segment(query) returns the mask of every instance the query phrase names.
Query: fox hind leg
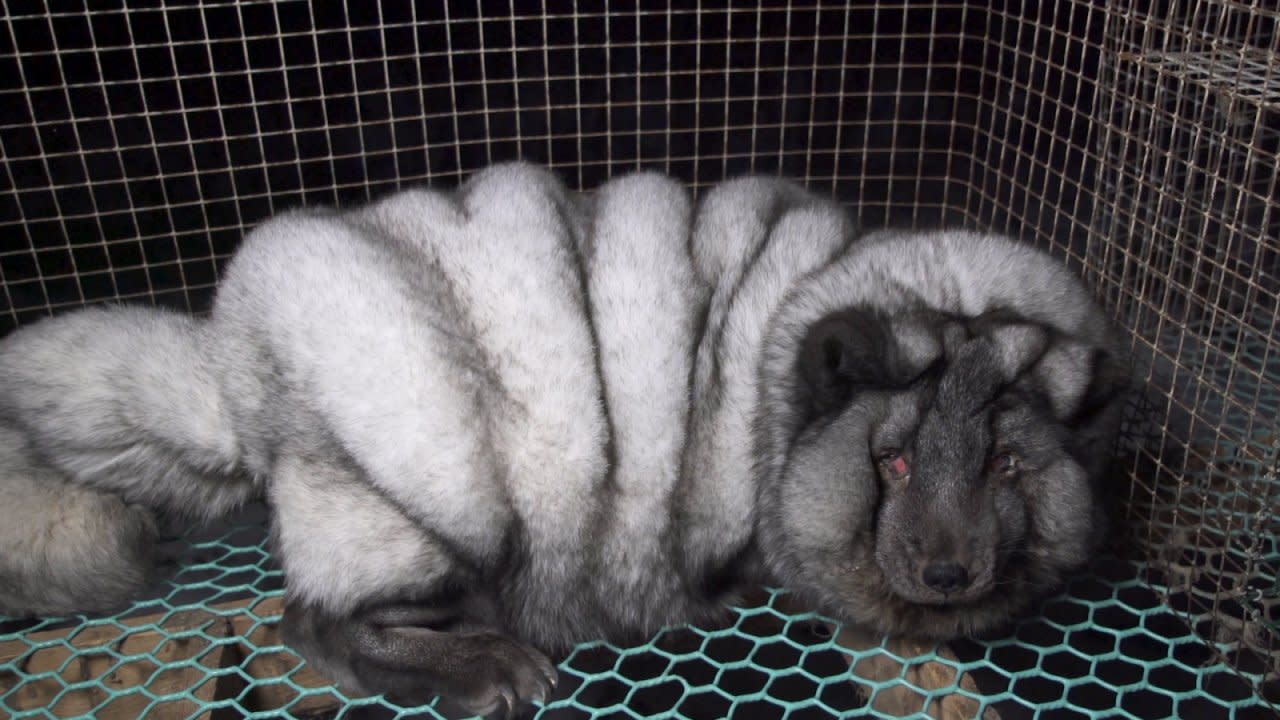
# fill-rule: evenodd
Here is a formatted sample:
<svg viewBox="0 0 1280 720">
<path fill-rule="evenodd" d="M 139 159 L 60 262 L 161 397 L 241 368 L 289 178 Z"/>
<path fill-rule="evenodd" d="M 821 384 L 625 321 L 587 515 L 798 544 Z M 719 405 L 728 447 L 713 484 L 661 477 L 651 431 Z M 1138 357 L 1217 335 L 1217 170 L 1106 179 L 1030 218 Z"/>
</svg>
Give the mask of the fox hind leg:
<svg viewBox="0 0 1280 720">
<path fill-rule="evenodd" d="M 78 612 L 99 612 L 119 609 L 142 592 L 154 576 L 157 527 L 150 510 L 126 502 L 116 495 L 75 484 L 28 453 L 19 433 L 0 425 L 0 614 L 11 616 L 62 615 Z"/>
</svg>

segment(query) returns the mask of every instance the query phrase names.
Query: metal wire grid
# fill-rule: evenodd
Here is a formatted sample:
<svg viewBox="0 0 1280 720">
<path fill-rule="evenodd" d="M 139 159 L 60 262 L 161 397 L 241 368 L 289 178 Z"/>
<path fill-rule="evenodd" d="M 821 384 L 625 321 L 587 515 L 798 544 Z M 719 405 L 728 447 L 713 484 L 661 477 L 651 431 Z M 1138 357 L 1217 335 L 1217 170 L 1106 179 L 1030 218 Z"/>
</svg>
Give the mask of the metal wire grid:
<svg viewBox="0 0 1280 720">
<path fill-rule="evenodd" d="M 1059 0 L 1036 4 L 996 3 L 984 16 L 982 72 L 977 88 L 978 119 L 973 148 L 974 161 L 965 180 L 965 209 L 971 223 L 1028 238 L 1060 254 L 1079 267 L 1083 262 L 1085 240 L 1092 234 L 1093 179 L 1101 162 L 1094 146 L 1095 106 L 1110 90 L 1097 82 L 1096 71 L 1103 52 L 1101 32 L 1105 16 L 1102 7 L 1085 2 Z"/>
<path fill-rule="evenodd" d="M 3 45 L 7 86 L 0 90 L 0 142 L 8 163 L 0 196 L 0 226 L 27 239 L 0 251 L 7 306 L 0 309 L 6 329 L 56 310 L 113 298 L 140 298 L 199 310 L 243 231 L 274 211 L 303 203 L 348 204 L 414 181 L 451 181 L 492 161 L 522 157 L 566 168 L 569 181 L 586 188 L 623 169 L 654 166 L 699 185 L 745 171 L 788 172 L 854 201 L 871 225 L 882 222 L 890 205 L 907 210 L 913 223 L 941 217 L 948 169 L 959 163 L 965 125 L 953 122 L 960 79 L 961 5 L 942 3 L 906 10 L 890 7 L 739 10 L 731 8 L 603 13 L 600 4 L 574 5 L 572 11 L 522 14 L 513 3 L 324 4 L 251 2 L 93 12 L 8 3 Z"/>
<path fill-rule="evenodd" d="M 967 213 L 974 223 L 1036 239 L 1081 269 L 1132 332 L 1130 346 L 1149 396 L 1131 420 L 1124 444 L 1130 456 L 1127 519 L 1152 562 L 1148 578 L 1233 665 L 1263 674 L 1280 672 L 1280 568 L 1277 457 L 1280 452 L 1280 360 L 1276 348 L 1280 299 L 1280 213 L 1276 209 L 1280 135 L 1280 11 L 1260 3 L 1202 1 L 1150 4 L 1108 3 L 1105 8 L 1070 2 L 991 9 L 975 146 Z"/>
<path fill-rule="evenodd" d="M 1155 410 L 1132 421 L 1129 511 L 1159 573 L 1148 577 L 1260 690 L 1276 660 L 1266 630 L 1278 619 L 1274 603 L 1252 602 L 1239 591 L 1275 581 L 1275 467 L 1276 327 L 1276 14 L 1255 2 L 1173 2 L 1173 17 L 1124 5 L 1060 0 L 1038 4 L 887 3 L 811 7 L 797 3 L 747 10 L 706 5 L 657 11 L 576 3 L 559 12 L 525 13 L 512 3 L 438 4 L 164 3 L 89 13 L 77 4 L 6 3 L 0 40 L 0 224 L 7 235 L 0 247 L 0 333 L 51 312 L 114 298 L 142 299 L 201 311 L 240 235 L 265 215 L 299 203 L 353 203 L 407 183 L 453 181 L 487 163 L 519 156 L 560 167 L 569 182 L 586 188 L 626 168 L 655 167 L 699 186 L 742 171 L 785 172 L 850 202 L 865 224 L 929 225 L 957 219 L 1039 240 L 1082 268 L 1134 332 L 1132 349 L 1145 364 Z M 1244 550 L 1214 546 L 1241 537 L 1257 539 Z"/>
<path fill-rule="evenodd" d="M 1171 18 L 1132 12 L 1110 18 L 1108 37 L 1115 89 L 1110 106 L 1101 109 L 1104 202 L 1094 209 L 1106 242 L 1094 245 L 1097 274 L 1114 307 L 1133 329 L 1133 353 L 1147 360 L 1144 380 L 1156 402 L 1160 443 L 1131 443 L 1135 459 L 1129 511 L 1169 589 L 1171 605 L 1183 610 L 1201 635 L 1225 653 L 1232 664 L 1258 672 L 1280 672 L 1280 551 L 1275 544 L 1280 525 L 1274 511 L 1280 504 L 1280 354 L 1277 349 L 1280 308 L 1280 212 L 1276 212 L 1277 164 L 1280 159 L 1280 15 L 1273 9 L 1228 2 L 1197 2 L 1180 6 Z"/>
</svg>

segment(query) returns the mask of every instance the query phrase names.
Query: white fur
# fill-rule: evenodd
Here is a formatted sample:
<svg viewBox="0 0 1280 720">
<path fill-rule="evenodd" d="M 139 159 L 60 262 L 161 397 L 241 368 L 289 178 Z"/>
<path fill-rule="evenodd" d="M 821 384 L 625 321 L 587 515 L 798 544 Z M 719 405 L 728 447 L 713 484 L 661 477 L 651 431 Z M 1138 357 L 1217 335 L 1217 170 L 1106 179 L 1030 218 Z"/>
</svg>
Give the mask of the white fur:
<svg viewBox="0 0 1280 720">
<path fill-rule="evenodd" d="M 157 532 L 149 513 L 142 508 L 125 503 L 119 497 L 79 486 L 33 457 L 20 434 L 0 423 L 0 511 L 5 521 L 0 523 L 0 547 L 5 555 L 0 561 L 0 607 L 15 616 L 30 613 L 63 614 L 81 611 L 114 609 L 132 599 L 147 584 L 150 547 Z"/>
<path fill-rule="evenodd" d="M 250 479 L 230 477 L 237 465 L 237 439 L 228 424 L 223 400 L 209 358 L 199 352 L 200 329 L 191 317 L 141 308 L 95 308 L 20 329 L 0 344 L 0 408 L 17 422 L 55 468 L 80 483 L 116 492 L 135 502 L 146 502 L 204 517 L 217 517 L 256 491 Z"/>
<path fill-rule="evenodd" d="M 294 215 L 274 220 L 252 233 L 231 267 L 214 316 L 217 326 L 256 327 L 260 335 L 223 348 L 228 376 L 245 372 L 236 366 L 255 351 L 248 343 L 266 343 L 283 365 L 285 387 L 297 388 L 320 428 L 298 430 L 328 432 L 380 488 L 415 513 L 415 518 L 481 554 L 496 552 L 506 517 L 491 458 L 484 445 L 483 418 L 476 415 L 473 380 L 455 370 L 454 338 L 415 295 L 413 281 L 418 272 L 435 281 L 424 263 L 406 263 L 386 239 L 331 217 Z M 291 452 L 289 437 L 277 441 Z"/>
<path fill-rule="evenodd" d="M 517 513 L 524 519 L 535 550 L 555 554 L 580 545 L 586 537 L 591 501 L 606 469 L 602 457 L 606 431 L 593 343 L 574 255 L 573 225 L 564 222 L 570 199 L 554 176 L 540 169 L 514 165 L 489 169 L 468 182 L 461 199 L 469 222 L 456 233 L 442 234 L 435 250 L 468 314 L 507 399 L 491 418 L 506 467 L 508 490 Z"/>
<path fill-rule="evenodd" d="M 687 420 L 695 329 L 707 292 L 692 270 L 687 247 L 691 206 L 687 191 L 672 180 L 644 173 L 609 182 L 597 192 L 595 220 L 590 229 L 590 255 L 585 260 L 606 399 L 611 415 L 614 458 L 611 501 L 601 553 L 604 582 L 610 586 L 602 596 L 623 599 L 612 603 L 628 625 L 652 626 L 652 617 L 663 615 L 679 581 L 663 543 L 671 531 L 670 503 L 678 481 Z"/>
<path fill-rule="evenodd" d="M 721 265 L 726 277 L 718 283 L 699 350 L 695 392 L 697 418 L 687 447 L 686 507 L 691 514 L 686 529 L 688 552 L 711 564 L 727 561 L 729 553 L 746 540 L 754 528 L 755 481 L 752 427 L 756 411 L 758 360 L 762 351 L 766 322 L 796 282 L 829 261 L 849 241 L 852 229 L 844 212 L 833 204 L 819 203 L 806 196 L 799 207 L 775 200 L 771 209 L 778 213 L 763 223 L 757 214 L 758 185 L 740 185 L 745 195 L 737 200 L 739 212 L 719 214 L 717 223 L 705 219 L 694 238 L 695 253 L 711 254 L 704 249 L 722 237 L 739 238 L 744 234 L 765 233 L 759 242 L 751 241 L 743 247 L 756 247 L 756 258 L 737 256 L 737 265 Z M 721 197 L 732 204 L 728 189 Z"/>
<path fill-rule="evenodd" d="M 366 595 L 362 592 L 352 592 L 353 588 L 392 590 L 399 592 L 430 591 L 452 568 L 447 556 L 424 535 L 421 527 L 372 489 L 356 481 L 346 469 L 332 463 L 313 462 L 291 455 L 276 466 L 269 494 L 275 513 L 275 542 L 287 576 L 291 596 L 312 602 L 337 614 L 350 612 Z"/>
</svg>

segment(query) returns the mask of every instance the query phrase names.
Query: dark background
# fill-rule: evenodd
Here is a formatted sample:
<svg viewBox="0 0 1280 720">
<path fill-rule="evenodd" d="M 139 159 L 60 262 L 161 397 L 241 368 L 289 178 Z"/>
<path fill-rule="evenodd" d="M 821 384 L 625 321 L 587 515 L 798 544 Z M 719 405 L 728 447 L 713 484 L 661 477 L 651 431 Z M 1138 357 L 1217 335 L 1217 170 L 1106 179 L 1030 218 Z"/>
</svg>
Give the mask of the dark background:
<svg viewBox="0 0 1280 720">
<path fill-rule="evenodd" d="M 1057 127 L 1054 113 L 1088 116 L 1092 81 L 1063 83 L 1051 64 L 1080 70 L 1096 64 L 1096 46 L 1061 34 L 1034 38 L 1032 54 L 1017 50 L 1029 23 L 1040 21 L 1095 40 L 1102 23 L 1086 24 L 1084 6 L 1055 3 L 1043 10 L 1010 3 L 1007 14 L 977 12 L 957 3 L 765 3 L 760 12 L 732 10 L 724 3 L 677 3 L 668 11 L 652 3 L 562 3 L 547 15 L 488 0 L 474 3 L 166 3 L 104 3 L 8 2 L 0 36 L 0 260 L 0 334 L 51 312 L 109 299 L 133 299 L 204 311 L 223 265 L 247 230 L 271 213 L 303 204 L 353 204 L 409 184 L 449 185 L 490 162 L 520 158 L 554 165 L 569 185 L 589 189 L 612 175 L 640 167 L 660 170 L 699 186 L 749 171 L 797 177 L 851 204 L 863 225 L 997 224 L 1013 210 L 1036 227 L 1040 204 L 983 201 L 1036 182 L 1061 211 L 1044 226 L 1087 215 L 1073 200 L 1076 187 L 1042 183 L 1051 153 L 1086 164 L 1084 123 L 1059 123 L 1066 142 L 1051 145 L 1020 126 L 1032 122 Z M 1026 92 L 1029 82 L 1048 83 L 1046 95 Z"/>
</svg>

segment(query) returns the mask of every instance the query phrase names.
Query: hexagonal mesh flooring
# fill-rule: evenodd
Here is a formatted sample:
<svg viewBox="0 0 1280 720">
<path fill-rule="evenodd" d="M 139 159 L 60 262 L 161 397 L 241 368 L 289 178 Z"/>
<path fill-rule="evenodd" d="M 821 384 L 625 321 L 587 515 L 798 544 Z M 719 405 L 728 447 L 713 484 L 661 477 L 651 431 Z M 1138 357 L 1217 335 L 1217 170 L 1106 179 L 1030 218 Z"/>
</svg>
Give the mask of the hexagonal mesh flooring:
<svg viewBox="0 0 1280 720">
<path fill-rule="evenodd" d="M 1220 650 L 1202 644 L 1150 588 L 1151 572 L 1134 563 L 1105 556 L 999 638 L 926 647 L 871 638 L 804 611 L 787 592 L 766 589 L 747 598 L 714 626 L 673 628 L 631 648 L 602 643 L 583 644 L 561 661 L 561 681 L 554 697 L 536 715 L 543 718 L 610 716 L 801 718 L 849 715 L 889 718 L 924 712 L 928 717 L 993 719 L 1091 717 L 1160 718 L 1273 718 L 1276 688 L 1263 682 L 1266 666 L 1238 673 L 1221 664 Z M 176 538 L 169 547 L 178 571 L 152 597 L 117 615 L 0 623 L 0 714 L 16 717 L 345 717 L 360 718 L 451 717 L 444 707 L 401 708 L 377 698 L 352 698 L 332 687 L 281 644 L 274 626 L 281 607 L 282 576 L 266 551 L 262 508 L 252 508 L 232 525 Z"/>
</svg>

